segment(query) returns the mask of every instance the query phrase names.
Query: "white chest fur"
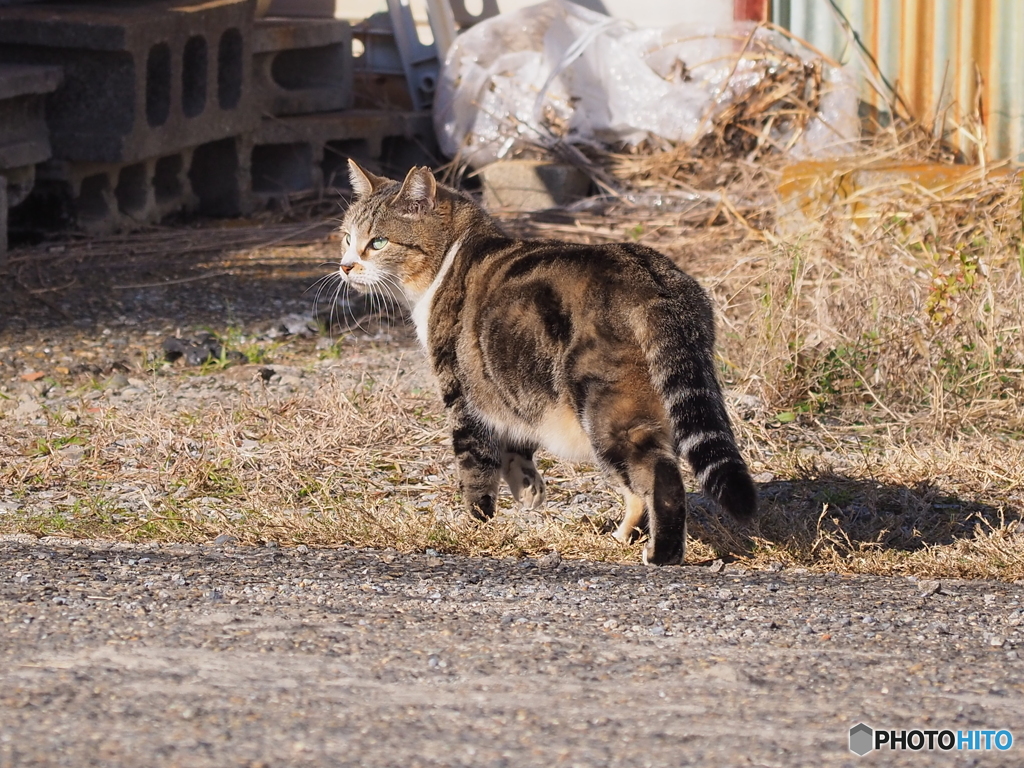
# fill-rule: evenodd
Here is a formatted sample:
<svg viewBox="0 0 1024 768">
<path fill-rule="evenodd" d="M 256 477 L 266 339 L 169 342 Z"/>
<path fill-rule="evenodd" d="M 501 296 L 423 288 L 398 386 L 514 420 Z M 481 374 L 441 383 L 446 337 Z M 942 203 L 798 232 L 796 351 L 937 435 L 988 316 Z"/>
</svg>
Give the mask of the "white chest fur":
<svg viewBox="0 0 1024 768">
<path fill-rule="evenodd" d="M 462 243 L 461 237 L 448 250 L 436 275 L 427 289 L 413 304 L 411 315 L 419 341 L 426 349 L 428 344 L 428 326 L 431 306 L 434 296 L 444 280 Z"/>
</svg>

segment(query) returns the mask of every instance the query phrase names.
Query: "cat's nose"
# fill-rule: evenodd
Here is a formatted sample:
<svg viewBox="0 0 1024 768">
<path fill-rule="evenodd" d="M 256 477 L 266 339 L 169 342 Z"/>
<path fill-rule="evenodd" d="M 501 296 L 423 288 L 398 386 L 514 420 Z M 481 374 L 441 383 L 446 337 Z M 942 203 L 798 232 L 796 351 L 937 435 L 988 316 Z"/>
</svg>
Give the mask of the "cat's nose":
<svg viewBox="0 0 1024 768">
<path fill-rule="evenodd" d="M 353 268 L 354 268 L 355 264 L 340 264 L 340 268 L 346 275 L 350 273 Z"/>
</svg>

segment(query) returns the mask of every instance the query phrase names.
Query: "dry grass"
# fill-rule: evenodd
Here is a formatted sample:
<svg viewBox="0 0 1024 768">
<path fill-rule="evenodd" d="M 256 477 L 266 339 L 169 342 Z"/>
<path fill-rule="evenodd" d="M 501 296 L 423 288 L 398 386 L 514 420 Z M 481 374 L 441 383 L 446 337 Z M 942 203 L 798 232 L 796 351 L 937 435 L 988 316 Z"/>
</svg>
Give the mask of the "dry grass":
<svg viewBox="0 0 1024 768">
<path fill-rule="evenodd" d="M 1018 177 L 1001 176 L 952 185 L 941 193 L 893 181 L 871 193 L 869 207 L 851 200 L 823 209 L 820 220 L 812 224 L 793 214 L 805 225 L 795 234 L 773 237 L 761 252 L 746 284 L 727 274 L 713 285 L 724 314 L 723 352 L 730 366 L 726 374 L 779 408 L 801 412 L 834 412 L 852 420 L 893 422 L 936 433 L 996 431 L 1019 435 L 1024 427 L 1024 244 L 1021 228 L 1021 183 Z"/>
<path fill-rule="evenodd" d="M 552 501 L 542 516 L 517 513 L 506 493 L 498 519 L 483 527 L 460 518 L 442 415 L 434 394 L 411 390 L 400 378 L 392 377 L 350 388 L 327 385 L 312 393 L 279 397 L 253 391 L 239 400 L 190 413 L 176 412 L 158 400 L 144 410 L 103 409 L 68 427 L 54 421 L 29 454 L 5 463 L 0 480 L 26 500 L 48 490 L 48 508 L 0 517 L 0 531 L 115 539 L 207 541 L 226 533 L 246 543 L 350 545 L 495 556 L 537 556 L 556 548 L 564 557 L 636 563 L 638 549 L 622 547 L 606 534 L 620 504 L 593 469 L 544 461 Z M 691 509 L 689 562 L 706 562 L 719 556 L 761 568 L 775 562 L 827 570 L 948 577 L 1024 579 L 1024 528 L 1019 519 L 1024 500 L 1024 444 L 991 437 L 919 441 L 906 433 L 806 423 L 781 424 L 755 417 L 739 423 L 746 452 L 760 480 L 765 509 L 756 529 L 741 534 L 697 497 Z M 81 461 L 68 463 L 59 448 L 76 443 L 89 447 Z"/>
<path fill-rule="evenodd" d="M 739 533 L 696 497 L 691 514 L 689 563 L 721 557 L 763 568 L 774 562 L 823 570 L 944 577 L 1024 579 L 1024 457 L 1020 370 L 1024 365 L 1024 293 L 1022 282 L 1019 181 L 1002 176 L 938 195 L 874 194 L 871 208 L 843 218 L 847 206 L 790 234 L 753 234 L 737 217 L 696 229 L 681 217 L 580 217 L 560 223 L 517 222 L 535 234 L 590 241 L 635 238 L 667 251 L 710 288 L 721 311 L 721 370 L 737 409 L 741 440 L 760 484 L 765 509 L 756 529 Z M 126 539 L 206 541 L 225 533 L 249 543 L 369 546 L 495 556 L 537 556 L 556 548 L 564 557 L 637 563 L 638 549 L 621 547 L 606 534 L 620 503 L 592 469 L 546 461 L 551 503 L 543 515 L 519 514 L 505 495 L 500 517 L 483 527 L 460 518 L 442 416 L 435 393 L 411 389 L 402 378 L 378 376 L 352 388 L 326 384 L 315 392 L 279 397 L 257 390 L 185 413 L 160 400 L 143 410 L 83 412 L 75 424 L 54 415 L 46 428 L 21 427 L 5 419 L 6 447 L 0 451 L 0 484 L 28 502 L 49 495 L 46 505 L 27 503 L 21 512 L 0 516 L 0 531 Z M 88 448 L 80 462 L 68 464 L 59 448 L 76 443 Z M 398 352 L 360 348 L 362 356 L 387 360 Z"/>
<path fill-rule="evenodd" d="M 773 193 L 788 172 L 779 158 L 705 157 L 683 147 L 649 156 L 608 156 L 601 172 L 637 194 L 665 201 L 658 214 L 623 199 L 603 215 L 510 220 L 509 226 L 525 234 L 584 241 L 635 239 L 666 251 L 710 289 L 720 310 L 721 375 L 734 397 L 742 443 L 759 481 L 765 508 L 756 529 L 738 533 L 698 500 L 692 511 L 690 563 L 730 557 L 759 568 L 777 561 L 827 571 L 1020 580 L 1024 575 L 1024 221 L 1020 177 L 987 169 L 937 185 L 899 171 L 876 174 L 882 162 L 940 158 L 943 147 L 915 128 L 884 133 L 862 153 L 821 172 L 821 185 L 778 199 Z M 365 546 L 499 556 L 535 556 L 556 548 L 564 557 L 637 562 L 638 549 L 619 546 L 605 533 L 620 504 L 591 469 L 546 462 L 551 503 L 543 516 L 515 513 L 506 495 L 501 515 L 482 527 L 461 519 L 437 396 L 412 390 L 396 377 L 352 388 L 329 387 L 280 399 L 254 391 L 241 400 L 187 415 L 158 403 L 144 411 L 100 411 L 68 426 L 57 418 L 36 432 L 4 424 L 7 446 L 0 449 L 0 483 L 26 500 L 48 491 L 51 504 L 0 517 L 0 531 L 205 542 L 225 532 L 243 541 Z M 68 465 L 58 448 L 77 442 L 89 447 L 80 463 Z M 243 440 L 259 442 L 256 452 L 242 449 Z M 134 460 L 126 492 L 125 466 Z"/>
</svg>

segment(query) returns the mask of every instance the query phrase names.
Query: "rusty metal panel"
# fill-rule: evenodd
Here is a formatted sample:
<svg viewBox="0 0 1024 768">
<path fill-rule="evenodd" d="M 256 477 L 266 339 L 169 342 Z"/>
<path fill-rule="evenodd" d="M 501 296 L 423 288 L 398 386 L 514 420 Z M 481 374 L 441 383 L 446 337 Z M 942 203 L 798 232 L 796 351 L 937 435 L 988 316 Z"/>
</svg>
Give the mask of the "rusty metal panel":
<svg viewBox="0 0 1024 768">
<path fill-rule="evenodd" d="M 895 84 L 914 115 L 926 123 L 945 116 L 948 125 L 961 125 L 980 103 L 986 156 L 990 159 L 1012 158 L 1024 162 L 1024 4 L 1018 0 L 833 0 L 772 0 L 772 20 L 841 61 L 858 65 L 861 61 L 835 7 L 849 20 L 889 83 Z M 968 137 L 968 130 L 960 130 L 950 138 L 970 155 L 977 156 L 977 142 Z M 863 100 L 880 107 L 884 104 L 870 88 L 870 75 L 862 69 Z"/>
</svg>

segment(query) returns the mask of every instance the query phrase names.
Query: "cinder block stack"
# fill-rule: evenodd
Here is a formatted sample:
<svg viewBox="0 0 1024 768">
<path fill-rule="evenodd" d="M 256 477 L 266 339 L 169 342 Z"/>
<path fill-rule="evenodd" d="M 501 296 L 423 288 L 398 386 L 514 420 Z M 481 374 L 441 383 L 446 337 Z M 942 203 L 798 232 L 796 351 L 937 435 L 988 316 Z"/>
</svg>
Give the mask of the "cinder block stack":
<svg viewBox="0 0 1024 768">
<path fill-rule="evenodd" d="M 38 181 L 44 192 L 69 200 L 72 214 L 82 229 L 106 231 L 157 220 L 174 210 L 199 210 L 212 213 L 239 213 L 242 200 L 240 190 L 248 184 L 236 136 L 252 129 L 257 119 L 251 87 L 253 0 L 229 0 L 216 3 L 144 2 L 76 6 L 37 4 L 3 9 L 0 13 L 0 56 L 4 61 L 60 66 L 65 74 L 61 85 L 47 98 L 46 115 L 53 147 L 53 159 L 40 167 Z M 212 175 L 211 163 L 218 173 L 230 172 L 235 188 L 234 196 L 192 188 L 190 180 Z"/>
<path fill-rule="evenodd" d="M 46 94 L 53 92 L 59 85 L 62 75 L 61 68 L 13 64 L 0 64 L 0 264 L 4 259 L 7 247 L 7 208 L 21 202 L 30 192 L 35 182 L 36 165 L 47 160 L 51 155 L 51 147 L 44 115 L 44 101 Z"/>
<path fill-rule="evenodd" d="M 254 134 L 251 155 L 252 193 L 257 206 L 272 200 L 320 192 L 327 188 L 348 190 L 347 158 L 352 157 L 377 172 L 402 172 L 415 163 L 428 163 L 437 151 L 429 112 L 353 109 L 353 32 L 349 22 L 329 14 L 322 18 L 281 17 L 258 20 L 255 25 L 256 79 L 263 118 Z M 288 2 L 272 4 L 270 12 L 289 12 Z"/>
<path fill-rule="evenodd" d="M 7 177 L 5 192 L 10 206 L 18 205 L 28 188 L 52 209 L 54 200 L 68 220 L 88 232 L 107 232 L 157 221 L 177 211 L 214 216 L 237 216 L 276 199 L 319 192 L 326 186 L 347 187 L 347 174 L 339 173 L 350 154 L 378 171 L 400 172 L 415 162 L 426 162 L 435 146 L 429 113 L 353 110 L 352 31 L 348 21 L 333 19 L 255 19 L 257 0 L 103 0 L 86 4 L 40 3 L 0 7 L 0 174 Z M 17 99 L 36 99 L 31 108 L 4 106 Z M 12 128 L 15 112 L 28 124 Z M 29 158 L 13 167 L 7 157 Z M 21 82 L 20 92 L 4 83 Z"/>
</svg>

